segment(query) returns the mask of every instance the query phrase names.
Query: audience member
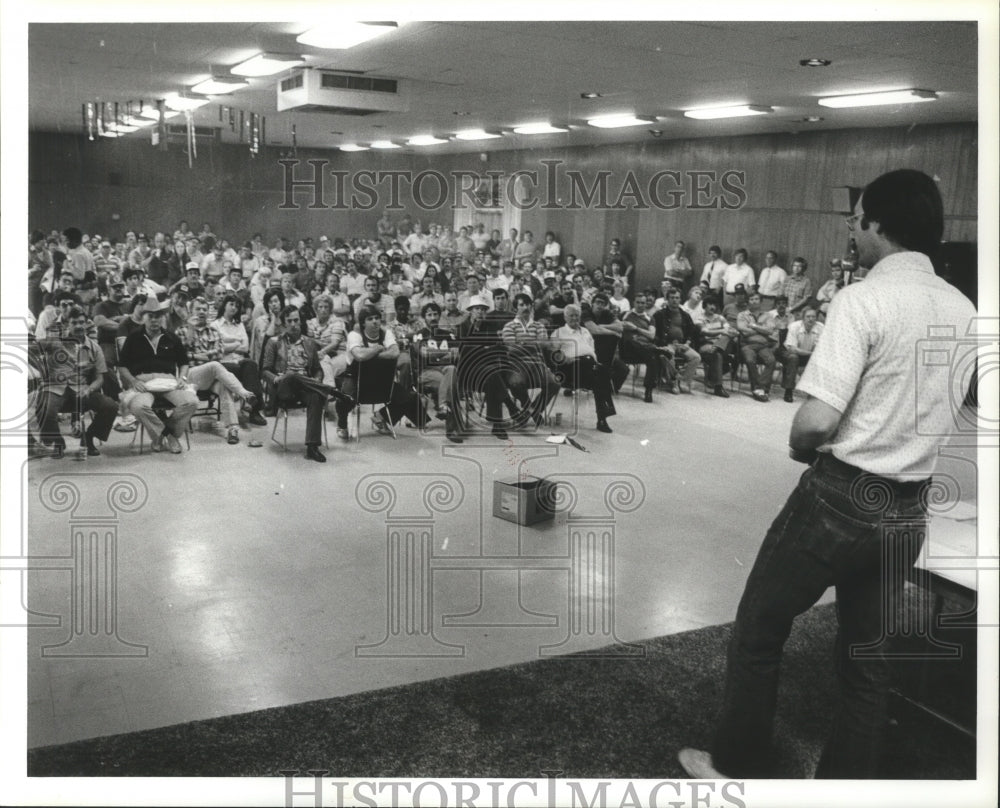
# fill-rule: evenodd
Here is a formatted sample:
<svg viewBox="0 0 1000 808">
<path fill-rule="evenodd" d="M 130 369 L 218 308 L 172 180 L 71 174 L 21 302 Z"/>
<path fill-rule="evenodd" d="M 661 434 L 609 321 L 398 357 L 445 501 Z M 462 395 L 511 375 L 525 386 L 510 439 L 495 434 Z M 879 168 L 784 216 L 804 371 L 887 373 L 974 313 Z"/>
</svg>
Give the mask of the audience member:
<svg viewBox="0 0 1000 808">
<path fill-rule="evenodd" d="M 67 311 L 65 331 L 38 339 L 36 343 L 41 355 L 39 363 L 41 374 L 37 415 L 40 427 L 40 438 L 43 445 L 52 446 L 52 457 L 59 460 L 64 454 L 65 442 L 59 430 L 58 417 L 64 406 L 70 406 L 78 416 L 88 410 L 93 412 L 92 422 L 83 434 L 86 456 L 97 456 L 101 454 L 94 443 L 95 439 L 107 441 L 118 410 L 116 402 L 101 392 L 108 369 L 103 351 L 97 342 L 88 335 L 88 322 L 86 314 L 80 306 L 73 306 Z"/>
<path fill-rule="evenodd" d="M 665 371 L 670 382 L 670 392 L 674 394 L 682 392 L 690 393 L 692 383 L 701 360 L 701 356 L 693 346 L 697 341 L 697 329 L 691 317 L 681 305 L 681 291 L 676 287 L 667 292 L 666 303 L 663 309 L 653 315 L 653 322 L 655 329 L 655 344 L 664 350 L 661 355 Z M 683 383 L 687 384 L 687 389 L 683 388 Z"/>
<path fill-rule="evenodd" d="M 812 308 L 805 308 L 802 319 L 791 322 L 784 343 L 782 388 L 784 388 L 784 401 L 793 403 L 798 370 L 807 364 L 815 349 L 825 326 L 817 321 L 817 311 Z"/>
<path fill-rule="evenodd" d="M 766 322 L 765 313 L 761 309 L 760 294 L 755 292 L 749 295 L 746 309 L 738 314 L 736 327 L 741 336 L 740 353 L 749 375 L 753 399 L 767 403 L 776 363 L 774 349 L 777 343 L 777 334 L 773 327 Z M 758 369 L 758 362 L 764 365 L 763 371 Z"/>
<path fill-rule="evenodd" d="M 163 322 L 169 303 L 160 301 L 150 295 L 140 309 L 143 321 L 142 328 L 127 336 L 119 354 L 119 369 L 125 390 L 124 407 L 141 422 L 150 436 L 153 452 L 160 452 L 165 448 L 177 455 L 182 451 L 179 440 L 197 407 L 197 396 L 189 389 L 187 376 L 189 361 L 185 347 L 179 337 L 163 329 Z M 172 405 L 172 410 L 163 421 L 153 409 L 154 394 L 160 396 Z"/>
<path fill-rule="evenodd" d="M 414 337 L 411 347 L 414 365 L 417 369 L 417 391 L 431 396 L 437 404 L 438 417 L 445 421 L 447 439 L 456 443 L 462 443 L 457 419 L 458 403 L 458 391 L 456 380 L 459 342 L 454 331 L 440 325 L 441 310 L 436 303 L 427 303 L 421 311 L 421 317 L 425 325 Z"/>
<path fill-rule="evenodd" d="M 597 418 L 596 430 L 610 434 L 612 430 L 606 419 L 615 414 L 610 367 L 598 362 L 593 336 L 587 329 L 581 327 L 581 310 L 579 305 L 570 302 L 564 309 L 565 324 L 552 333 L 552 343 L 557 346 L 554 358 L 558 376 L 562 377 L 562 385 L 570 390 L 580 387 L 592 390 Z"/>
<path fill-rule="evenodd" d="M 559 390 L 559 385 L 549 369 L 543 351 L 550 347 L 549 335 L 543 325 L 532 317 L 532 301 L 530 297 L 522 293 L 514 296 L 515 317 L 504 325 L 501 332 L 501 339 L 507 347 L 512 367 L 508 382 L 511 392 L 521 406 L 518 421 L 523 424 L 529 417 L 538 426 L 542 421 L 549 403 Z M 541 389 L 534 400 L 529 400 L 529 389 Z"/>
<path fill-rule="evenodd" d="M 336 405 L 338 438 L 347 439 L 347 417 L 355 405 L 353 399 L 357 391 L 359 368 L 363 363 L 373 361 L 398 361 L 400 348 L 392 331 L 383 327 L 381 312 L 375 307 L 365 307 L 359 314 L 358 328 L 349 332 L 347 345 L 348 367 L 342 377 L 342 391 L 348 398 L 338 399 Z M 421 406 L 419 398 L 409 387 L 405 388 L 400 384 L 394 384 L 389 404 L 373 416 L 372 424 L 380 434 L 391 434 L 389 423 L 396 424 L 404 415 L 418 427 L 424 426 L 426 417 Z"/>
<path fill-rule="evenodd" d="M 302 402 L 306 408 L 305 458 L 323 464 L 327 459 L 320 449 L 325 403 L 329 397 L 342 395 L 323 383 L 316 342 L 303 334 L 299 310 L 293 306 L 285 305 L 279 313 L 282 333 L 266 343 L 262 368 L 264 380 L 268 387 L 270 403 L 267 416 L 276 416 L 278 407 L 288 408 Z"/>
<path fill-rule="evenodd" d="M 758 291 L 761 296 L 763 310 L 768 311 L 774 308 L 776 298 L 784 293 L 784 285 L 787 275 L 784 269 L 776 264 L 777 254 L 770 250 L 765 254 L 764 263 L 758 279 Z"/>
<path fill-rule="evenodd" d="M 718 311 L 718 301 L 714 295 L 708 295 L 703 302 L 705 315 L 699 331 L 699 352 L 704 367 L 706 388 L 711 387 L 714 395 L 721 398 L 729 398 L 729 394 L 722 385 L 722 377 L 724 370 L 724 358 L 732 352 L 732 345 L 739 332 Z"/>
</svg>

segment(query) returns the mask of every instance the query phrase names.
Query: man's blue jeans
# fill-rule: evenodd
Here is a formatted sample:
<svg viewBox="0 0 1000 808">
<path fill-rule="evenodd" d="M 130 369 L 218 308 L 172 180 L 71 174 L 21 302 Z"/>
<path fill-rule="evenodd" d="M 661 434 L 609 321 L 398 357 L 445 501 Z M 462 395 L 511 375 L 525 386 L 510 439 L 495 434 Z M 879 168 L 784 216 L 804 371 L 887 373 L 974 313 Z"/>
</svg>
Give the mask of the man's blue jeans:
<svg viewBox="0 0 1000 808">
<path fill-rule="evenodd" d="M 813 466 L 807 469 L 764 539 L 741 599 L 729 647 L 725 692 L 711 752 L 715 768 L 731 778 L 771 777 L 771 739 L 783 647 L 795 617 L 813 606 L 829 586 L 836 586 L 838 629 L 836 648 L 837 705 L 830 736 L 816 772 L 816 777 L 875 778 L 885 724 L 890 668 L 877 651 L 893 623 L 906 574 L 918 556 L 926 532 L 923 493 L 926 482 L 899 483 L 860 471 L 823 453 Z"/>
</svg>

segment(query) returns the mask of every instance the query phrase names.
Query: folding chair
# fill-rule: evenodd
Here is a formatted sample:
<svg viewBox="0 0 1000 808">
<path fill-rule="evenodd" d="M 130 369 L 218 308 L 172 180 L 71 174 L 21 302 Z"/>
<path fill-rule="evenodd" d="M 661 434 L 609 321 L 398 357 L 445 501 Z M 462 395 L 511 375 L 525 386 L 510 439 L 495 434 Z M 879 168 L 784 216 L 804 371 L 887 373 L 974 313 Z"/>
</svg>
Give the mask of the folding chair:
<svg viewBox="0 0 1000 808">
<path fill-rule="evenodd" d="M 174 405 L 168 400 L 160 395 L 154 395 L 152 407 L 161 420 L 165 420 L 167 412 L 174 409 Z M 145 428 L 141 419 L 137 419 L 138 424 L 138 428 L 134 434 L 130 445 L 134 446 L 137 436 L 139 441 L 139 455 L 143 454 L 144 446 Z M 184 435 L 188 451 L 190 451 L 191 445 L 190 446 L 189 430 L 185 430 Z"/>
<path fill-rule="evenodd" d="M 304 404 L 296 404 L 292 403 L 282 404 L 275 402 L 277 405 L 271 437 L 272 441 L 281 445 L 287 453 L 288 414 L 290 409 L 305 409 Z M 326 418 L 322 419 L 323 436 L 324 446 L 329 449 Z M 279 419 L 283 420 L 283 439 L 280 443 L 275 437 L 278 426 Z M 327 396 L 324 398 L 323 409 L 325 411 L 331 397 Z"/>
<path fill-rule="evenodd" d="M 361 405 L 370 404 L 373 420 L 378 406 L 388 406 L 392 399 L 395 385 L 396 359 L 386 360 L 374 359 L 358 363 L 357 374 L 357 389 L 355 397 L 356 442 L 360 442 Z M 396 433 L 390 419 L 385 420 L 395 441 Z"/>
</svg>

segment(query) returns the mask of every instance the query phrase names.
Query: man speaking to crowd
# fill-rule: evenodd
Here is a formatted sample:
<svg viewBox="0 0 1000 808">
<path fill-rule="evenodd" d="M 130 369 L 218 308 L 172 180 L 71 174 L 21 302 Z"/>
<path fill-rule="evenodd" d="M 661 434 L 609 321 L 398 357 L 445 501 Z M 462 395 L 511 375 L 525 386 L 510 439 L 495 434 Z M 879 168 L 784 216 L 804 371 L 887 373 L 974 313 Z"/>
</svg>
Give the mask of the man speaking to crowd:
<svg viewBox="0 0 1000 808">
<path fill-rule="evenodd" d="M 918 344 L 933 329 L 952 328 L 959 339 L 966 335 L 975 310 L 970 301 L 935 274 L 930 260 L 943 234 L 943 205 L 934 180 L 919 171 L 904 169 L 882 175 L 867 186 L 847 223 L 858 246 L 860 263 L 871 268 L 864 281 L 843 289 L 831 303 L 824 332 L 798 386 L 808 397 L 794 417 L 789 440 L 791 457 L 811 464 L 768 531 L 745 586 L 730 639 L 723 703 L 709 751 L 682 749 L 678 760 L 694 779 L 774 777 L 770 749 L 782 652 L 794 618 L 814 605 L 829 586 L 835 586 L 839 627 L 836 648 L 837 703 L 830 733 L 815 776 L 825 778 L 877 778 L 886 711 L 889 669 L 881 655 L 850 653 L 861 645 L 876 648 L 884 633 L 886 616 L 898 608 L 904 574 L 918 557 L 926 530 L 925 494 L 943 437 L 954 429 L 952 366 L 925 366 L 917 373 Z"/>
</svg>

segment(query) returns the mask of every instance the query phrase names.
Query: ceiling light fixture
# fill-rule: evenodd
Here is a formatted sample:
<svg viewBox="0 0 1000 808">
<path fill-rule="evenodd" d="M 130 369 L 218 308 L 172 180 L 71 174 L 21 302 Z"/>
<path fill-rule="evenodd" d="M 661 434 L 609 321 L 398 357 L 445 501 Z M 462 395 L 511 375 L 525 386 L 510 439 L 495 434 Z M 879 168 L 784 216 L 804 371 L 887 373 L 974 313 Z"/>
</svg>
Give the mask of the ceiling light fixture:
<svg viewBox="0 0 1000 808">
<path fill-rule="evenodd" d="M 800 66 L 807 67 L 824 67 L 832 65 L 832 60 L 822 58 L 810 58 L 806 59 L 801 59 L 799 62 Z"/>
<path fill-rule="evenodd" d="M 695 109 L 683 111 L 685 117 L 696 119 L 716 119 L 753 116 L 770 114 L 774 111 L 770 106 L 752 105 L 738 105 L 732 106 Z"/>
<path fill-rule="evenodd" d="M 346 49 L 381 36 L 394 30 L 399 26 L 394 22 L 338 22 L 330 24 L 314 27 L 295 37 L 298 43 L 322 49 Z"/>
<path fill-rule="evenodd" d="M 465 141 L 472 141 L 489 139 L 493 139 L 501 137 L 499 133 L 488 132 L 482 129 L 469 129 L 454 133 L 454 138 Z"/>
<path fill-rule="evenodd" d="M 513 132 L 520 135 L 548 134 L 557 133 L 562 133 L 568 131 L 565 127 L 554 126 L 547 122 L 541 122 L 522 125 L 514 127 Z"/>
<path fill-rule="evenodd" d="M 159 119 L 160 115 L 159 111 L 154 104 L 147 107 L 144 107 L 142 111 L 138 113 L 138 116 L 142 118 L 147 118 L 156 123 Z M 179 113 L 177 112 L 164 110 L 164 119 L 170 119 L 176 117 Z"/>
<path fill-rule="evenodd" d="M 590 100 L 603 97 L 600 93 L 594 92 L 582 92 L 580 95 L 581 99 Z"/>
<path fill-rule="evenodd" d="M 306 63 L 302 56 L 294 54 L 283 54 L 266 52 L 258 54 L 230 68 L 231 74 L 249 77 L 258 77 L 271 76 L 289 68 Z"/>
<path fill-rule="evenodd" d="M 820 122 L 824 120 L 823 117 L 810 115 L 811 116 L 805 116 L 800 119 L 801 122 L 812 123 Z"/>
<path fill-rule="evenodd" d="M 137 128 L 154 125 L 157 121 L 151 118 L 135 116 L 130 116 L 126 115 L 123 119 L 123 123 L 126 125 L 133 126 Z"/>
<path fill-rule="evenodd" d="M 341 151 L 350 152 L 357 152 L 364 151 L 368 150 L 368 147 L 352 143 L 344 144 L 339 147 Z"/>
<path fill-rule="evenodd" d="M 821 98 L 817 101 L 820 105 L 833 108 L 860 107 L 924 102 L 938 100 L 937 92 L 918 89 L 906 89 L 893 91 L 876 92 Z"/>
<path fill-rule="evenodd" d="M 421 135 L 410 138 L 407 142 L 407 145 L 414 146 L 424 146 L 440 144 L 448 142 L 447 139 L 438 138 L 432 135 Z"/>
<path fill-rule="evenodd" d="M 401 148 L 401 146 L 389 140 L 380 140 L 371 143 L 370 147 L 374 149 L 396 149 Z"/>
<path fill-rule="evenodd" d="M 174 95 L 164 99 L 164 103 L 169 108 L 176 111 L 188 111 L 196 109 L 209 103 L 209 99 L 195 99 Z"/>
<path fill-rule="evenodd" d="M 236 90 L 249 86 L 249 82 L 243 79 L 239 79 L 214 76 L 191 87 L 192 92 L 204 95 L 213 95 L 228 94 Z"/>
<path fill-rule="evenodd" d="M 626 114 L 602 116 L 588 120 L 588 125 L 599 128 L 617 128 L 651 124 L 656 122 L 656 118 L 646 117 L 637 117 Z"/>
</svg>

